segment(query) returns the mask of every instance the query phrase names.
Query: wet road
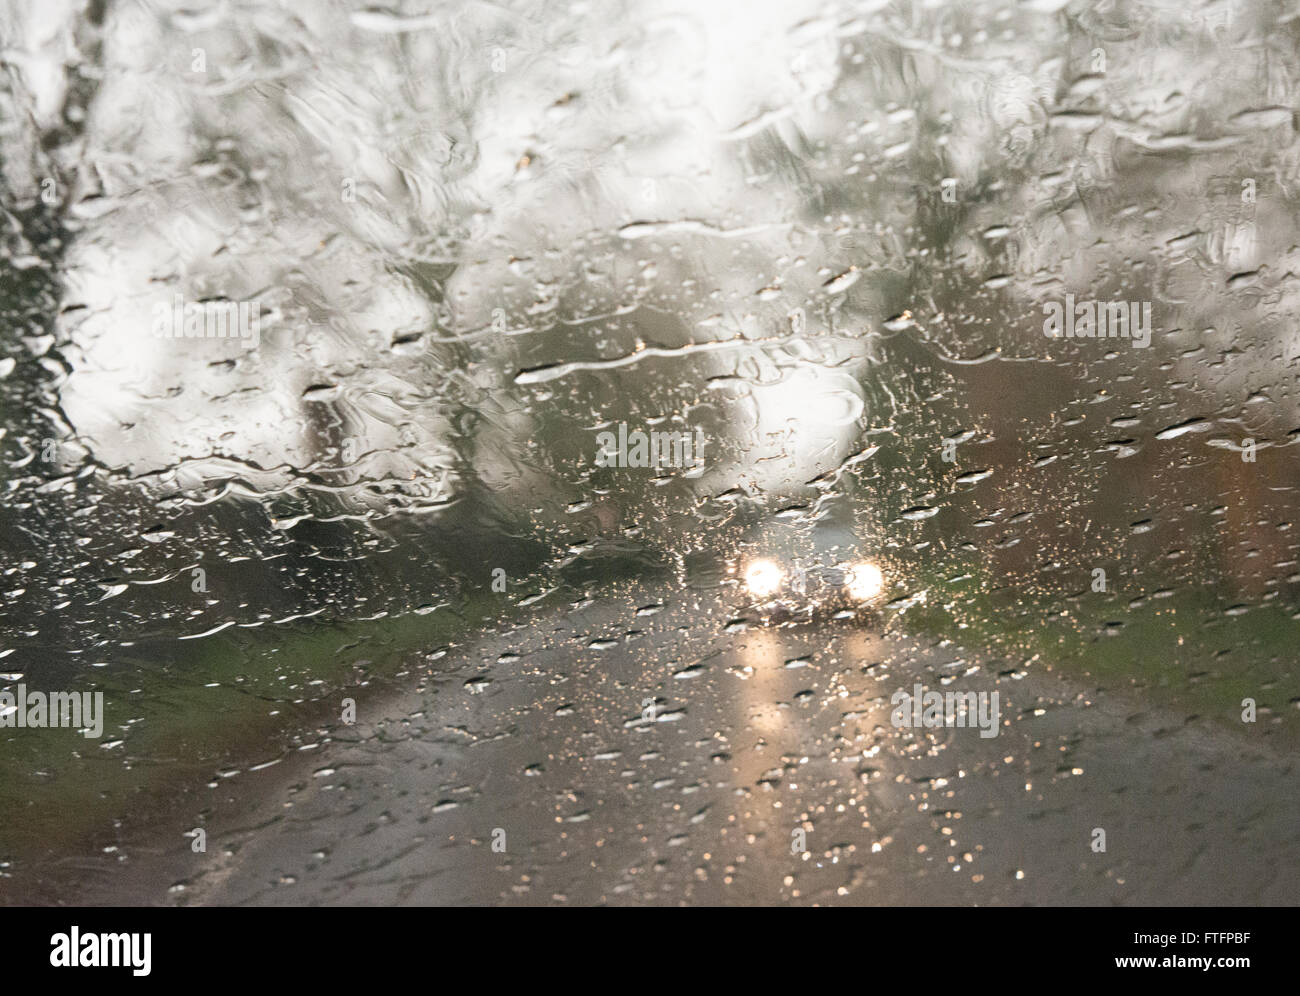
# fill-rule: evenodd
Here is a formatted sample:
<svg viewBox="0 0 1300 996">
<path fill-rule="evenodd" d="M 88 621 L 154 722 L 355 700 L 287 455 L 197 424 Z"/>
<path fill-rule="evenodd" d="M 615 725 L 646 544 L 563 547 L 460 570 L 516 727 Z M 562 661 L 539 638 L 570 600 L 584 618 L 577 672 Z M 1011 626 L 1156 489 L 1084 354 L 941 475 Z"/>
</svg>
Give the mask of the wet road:
<svg viewBox="0 0 1300 996">
<path fill-rule="evenodd" d="M 649 589 L 631 588 L 582 607 L 541 607 L 530 625 L 504 630 L 428 664 L 401 689 L 357 698 L 357 718 L 271 767 L 225 772 L 203 797 L 207 853 L 193 853 L 179 813 L 160 814 L 149 835 L 81 869 L 78 901 L 190 904 L 685 904 L 1286 904 L 1300 888 L 1300 812 L 1294 760 L 1265 729 L 1137 707 L 1123 689 L 1054 670 L 1040 661 L 1001 675 L 971 665 L 944 645 L 907 635 L 906 617 L 889 614 L 871 625 L 834 619 L 783 629 L 738 624 L 718 591 L 691 592 L 662 604 Z M 889 698 L 919 682 L 926 687 L 1000 693 L 999 735 L 984 739 L 977 728 L 894 729 Z M 1106 830 L 1106 851 L 1093 851 L 1096 828 Z"/>
</svg>

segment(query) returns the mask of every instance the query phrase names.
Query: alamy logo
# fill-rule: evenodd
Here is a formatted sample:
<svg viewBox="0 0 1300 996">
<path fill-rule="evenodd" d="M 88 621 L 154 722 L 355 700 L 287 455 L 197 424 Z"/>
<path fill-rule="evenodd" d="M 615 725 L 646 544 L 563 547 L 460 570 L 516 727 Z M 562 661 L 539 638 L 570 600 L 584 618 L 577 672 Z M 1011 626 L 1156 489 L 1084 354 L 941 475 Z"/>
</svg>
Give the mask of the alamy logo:
<svg viewBox="0 0 1300 996">
<path fill-rule="evenodd" d="M 80 730 L 85 738 L 97 740 L 103 733 L 103 692 L 52 692 L 47 694 L 39 691 L 28 693 L 26 684 L 18 684 L 16 694 L 8 690 L 0 691 L 0 728 L 68 728 Z"/>
<path fill-rule="evenodd" d="M 922 685 L 915 684 L 912 694 L 902 689 L 895 692 L 890 701 L 894 708 L 891 714 L 891 723 L 896 728 L 979 727 L 981 738 L 991 738 L 999 733 L 1000 713 L 998 692 L 925 691 Z"/>
<path fill-rule="evenodd" d="M 1151 342 L 1151 302 L 1103 302 L 1087 300 L 1076 303 L 1074 295 L 1066 293 L 1064 305 L 1058 301 L 1048 301 L 1043 303 L 1043 312 L 1046 317 L 1043 326 L 1045 336 L 1052 338 L 1129 338 L 1134 348 L 1146 348 Z"/>
<path fill-rule="evenodd" d="M 152 333 L 155 338 L 238 338 L 245 349 L 256 348 L 260 341 L 260 305 L 249 301 L 209 300 L 198 302 L 186 302 L 181 294 L 175 294 L 171 303 L 161 301 L 156 303 L 153 310 Z"/>
<path fill-rule="evenodd" d="M 704 437 L 700 429 L 690 432 L 673 430 L 644 432 L 638 429 L 629 433 L 626 423 L 619 423 L 617 438 L 613 431 L 601 431 L 596 438 L 600 448 L 596 455 L 596 465 L 601 467 L 666 468 L 697 468 L 703 466 Z"/>
<path fill-rule="evenodd" d="M 77 926 L 72 926 L 69 933 L 57 933 L 51 936 L 50 964 L 55 967 L 131 967 L 133 975 L 138 977 L 149 976 L 151 969 L 151 933 L 81 933 Z"/>
</svg>

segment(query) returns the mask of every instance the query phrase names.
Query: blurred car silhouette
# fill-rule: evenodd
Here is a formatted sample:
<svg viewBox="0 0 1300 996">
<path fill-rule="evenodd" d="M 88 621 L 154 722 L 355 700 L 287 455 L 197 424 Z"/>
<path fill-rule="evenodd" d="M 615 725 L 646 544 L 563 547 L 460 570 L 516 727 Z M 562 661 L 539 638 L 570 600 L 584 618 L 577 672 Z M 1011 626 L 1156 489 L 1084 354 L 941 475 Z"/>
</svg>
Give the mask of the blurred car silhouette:
<svg viewBox="0 0 1300 996">
<path fill-rule="evenodd" d="M 867 548 L 867 544 L 848 527 L 815 524 L 810 526 L 778 521 L 760 528 L 728 564 L 729 580 L 737 586 L 745 612 L 754 614 L 764 623 L 775 624 L 831 618 L 869 620 L 883 601 L 887 585 L 886 573 Z"/>
</svg>

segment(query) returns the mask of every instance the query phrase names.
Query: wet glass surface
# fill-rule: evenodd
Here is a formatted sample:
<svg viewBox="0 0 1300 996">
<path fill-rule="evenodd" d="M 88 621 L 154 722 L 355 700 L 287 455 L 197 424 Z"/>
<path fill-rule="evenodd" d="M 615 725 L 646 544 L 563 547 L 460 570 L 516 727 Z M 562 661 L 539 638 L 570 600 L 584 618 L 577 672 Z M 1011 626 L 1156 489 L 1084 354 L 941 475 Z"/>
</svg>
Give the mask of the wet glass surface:
<svg viewBox="0 0 1300 996">
<path fill-rule="evenodd" d="M 0 288 L 0 697 L 0 851 L 0 902 L 731 903 L 1293 903 L 1300 857 L 1295 752 L 1300 703 L 1297 406 L 1296 19 L 1274 5 L 1233 3 L 665 3 L 8 5 L 0 14 Z M 28 719 L 18 691 L 103 693 L 100 733 Z M 898 699 L 932 690 L 971 698 L 936 724 Z"/>
</svg>

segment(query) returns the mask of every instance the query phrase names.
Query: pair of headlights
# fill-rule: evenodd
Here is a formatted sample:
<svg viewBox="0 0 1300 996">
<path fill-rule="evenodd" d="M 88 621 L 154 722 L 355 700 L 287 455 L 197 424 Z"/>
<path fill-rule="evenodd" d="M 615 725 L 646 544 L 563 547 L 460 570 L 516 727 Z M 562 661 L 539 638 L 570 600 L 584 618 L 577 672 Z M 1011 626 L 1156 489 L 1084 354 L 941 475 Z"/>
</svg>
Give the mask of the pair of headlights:
<svg viewBox="0 0 1300 996">
<path fill-rule="evenodd" d="M 844 591 L 855 601 L 866 602 L 880 594 L 884 587 L 884 576 L 880 568 L 870 562 L 860 562 L 847 567 L 844 578 Z M 746 589 L 751 596 L 762 599 L 770 597 L 780 590 L 786 579 L 785 573 L 777 563 L 771 560 L 762 559 L 751 562 L 745 570 L 744 581 Z"/>
</svg>

